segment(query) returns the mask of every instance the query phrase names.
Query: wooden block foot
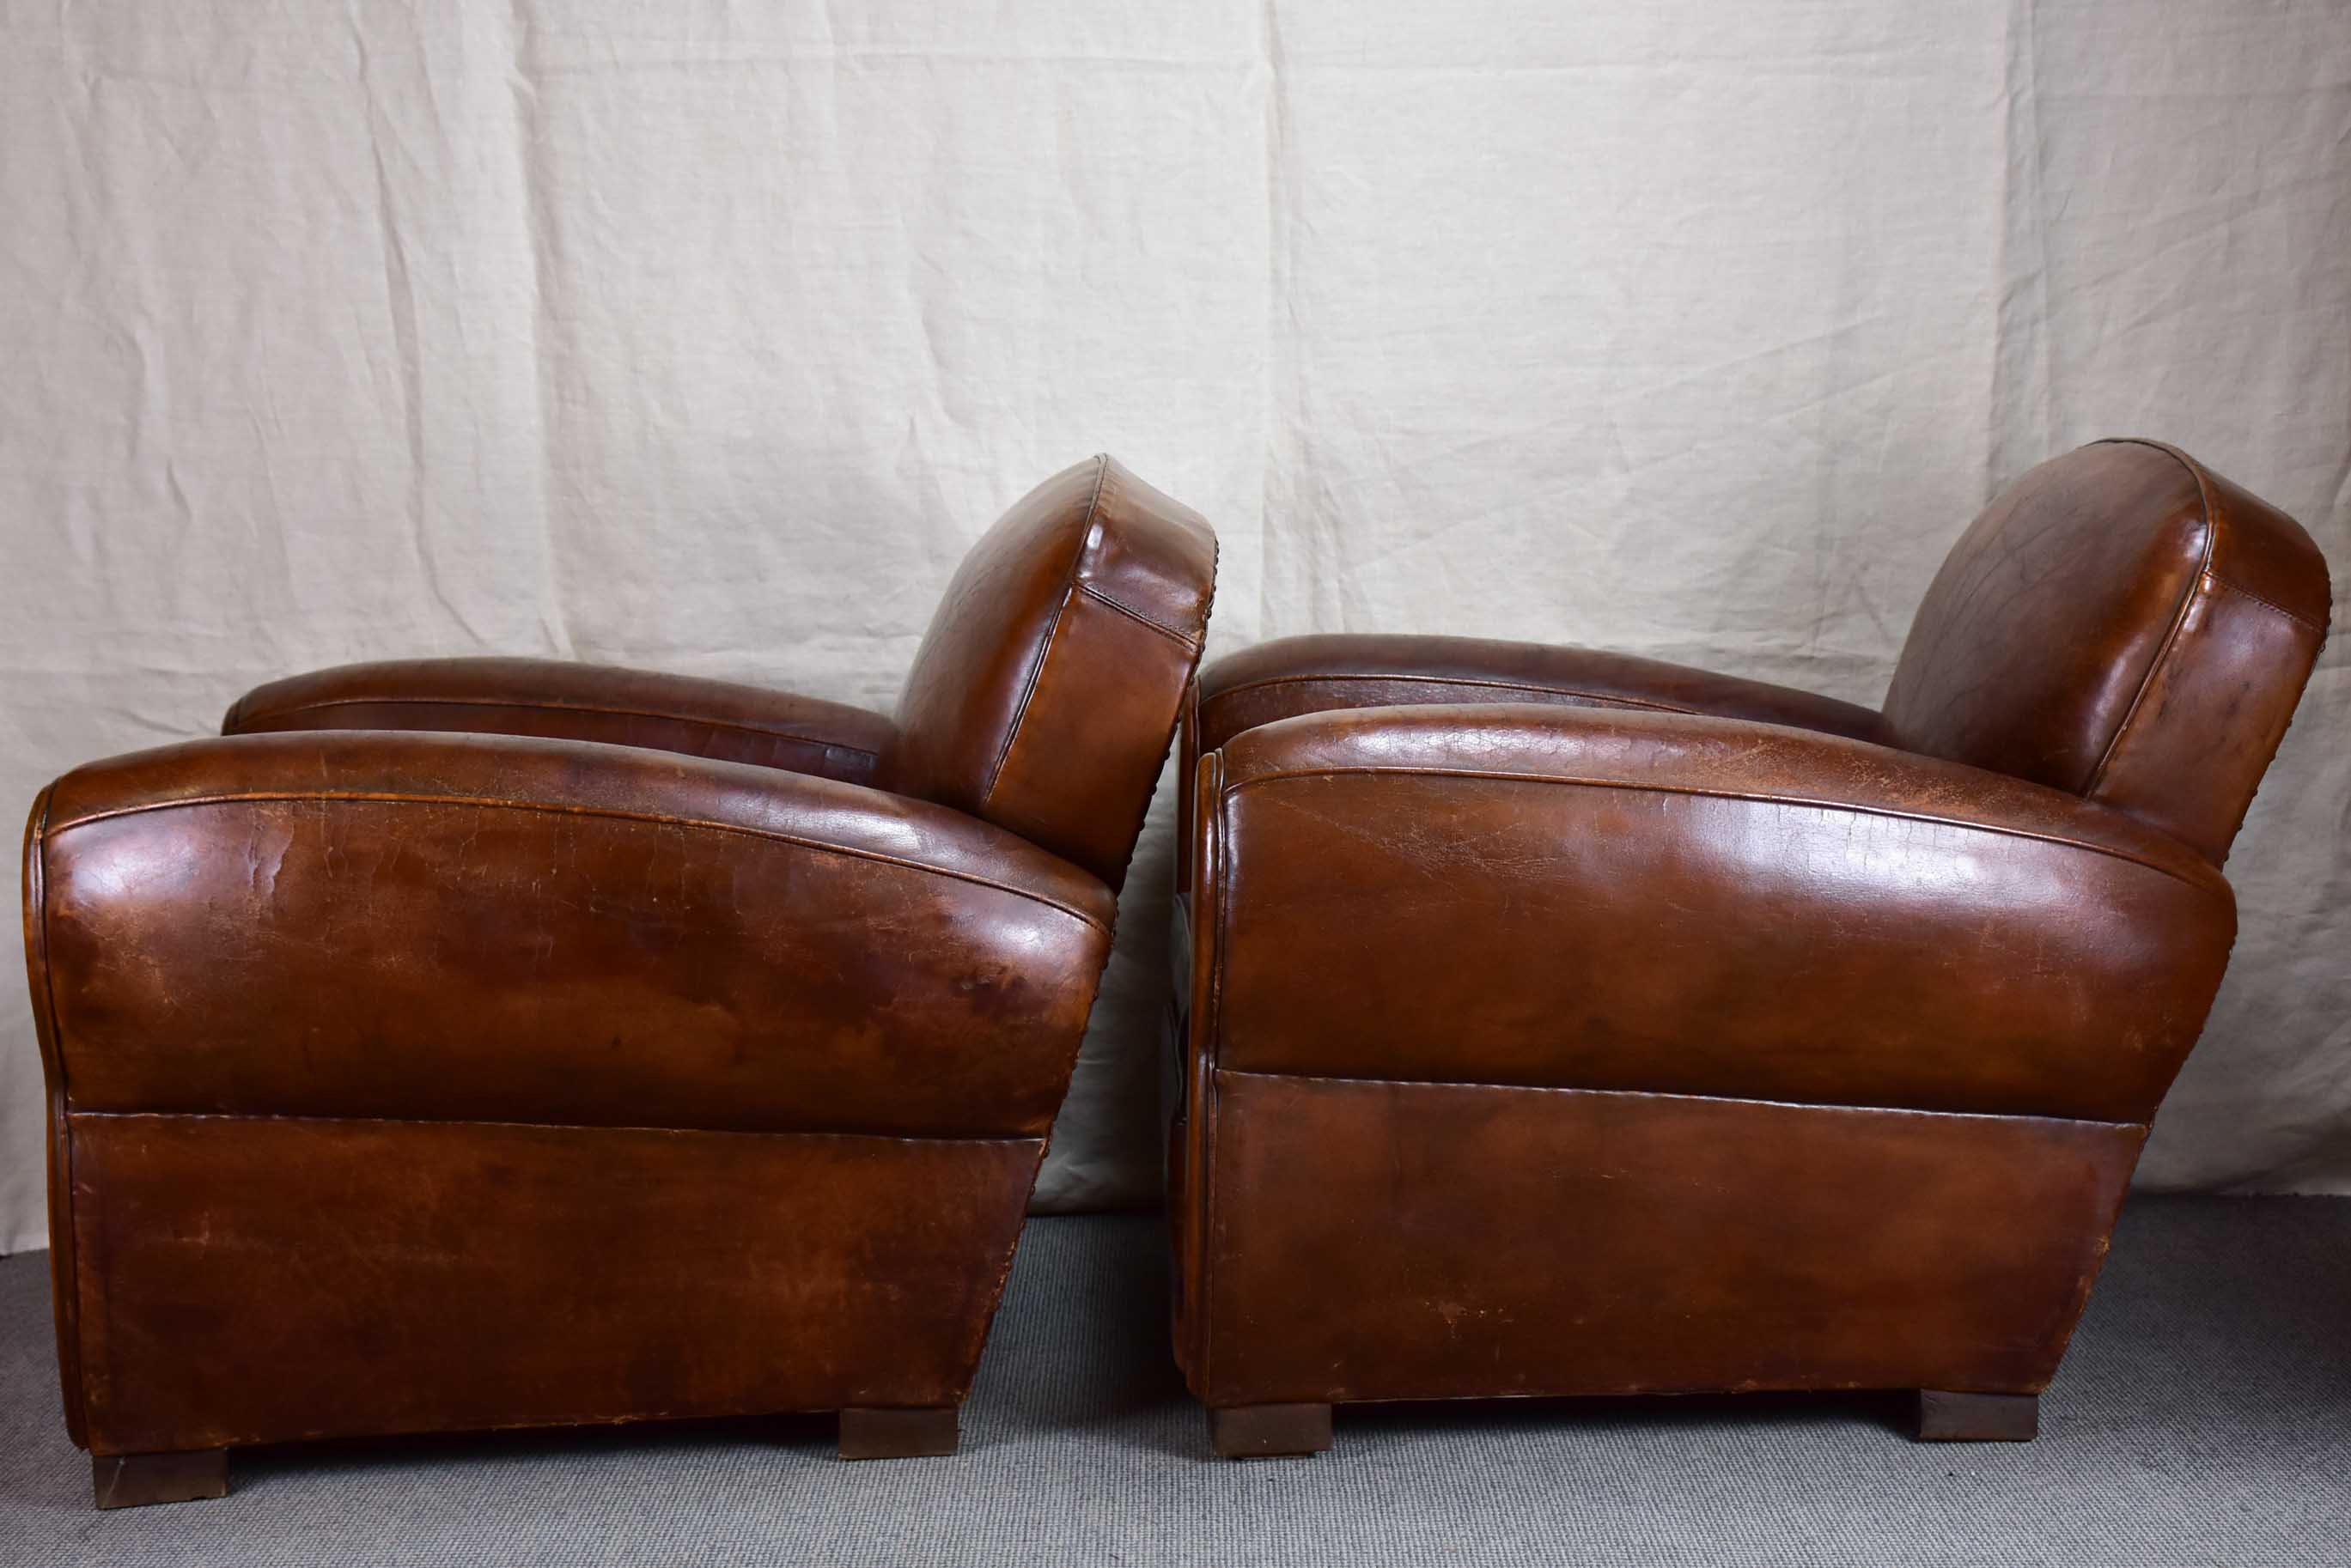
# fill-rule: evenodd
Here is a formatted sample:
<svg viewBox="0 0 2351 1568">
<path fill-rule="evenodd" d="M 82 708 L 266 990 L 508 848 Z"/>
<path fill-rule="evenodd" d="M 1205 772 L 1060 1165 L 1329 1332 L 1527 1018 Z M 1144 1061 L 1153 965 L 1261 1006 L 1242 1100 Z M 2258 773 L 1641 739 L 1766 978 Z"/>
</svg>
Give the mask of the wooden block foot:
<svg viewBox="0 0 2351 1568">
<path fill-rule="evenodd" d="M 224 1497 L 227 1491 L 227 1453 L 224 1449 L 148 1454 L 91 1457 L 94 1507 L 104 1510 Z"/>
<path fill-rule="evenodd" d="M 1922 1389 L 1917 1393 L 1917 1438 L 1922 1441 L 2030 1441 L 2037 1435 L 2038 1396 L 1949 1392 Z"/>
<path fill-rule="evenodd" d="M 953 1455 L 957 1450 L 959 1437 L 957 1406 L 895 1408 L 845 1408 L 840 1412 L 839 1457 L 847 1460 Z"/>
<path fill-rule="evenodd" d="M 1211 1442 L 1218 1457 L 1236 1459 L 1302 1457 L 1329 1450 L 1332 1445 L 1332 1407 L 1327 1404 L 1280 1404 L 1207 1409 Z"/>
</svg>

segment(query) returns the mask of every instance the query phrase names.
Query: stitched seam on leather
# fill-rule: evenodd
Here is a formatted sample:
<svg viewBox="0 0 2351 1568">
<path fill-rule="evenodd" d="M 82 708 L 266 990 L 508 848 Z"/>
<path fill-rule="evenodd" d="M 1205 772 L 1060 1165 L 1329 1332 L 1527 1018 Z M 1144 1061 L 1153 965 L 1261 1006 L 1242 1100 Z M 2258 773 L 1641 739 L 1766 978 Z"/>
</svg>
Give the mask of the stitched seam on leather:
<svg viewBox="0 0 2351 1568">
<path fill-rule="evenodd" d="M 2326 627 L 2293 609 L 2279 604 L 2209 570 L 2205 575 L 2212 584 L 2272 611 L 2322 637 L 2326 634 Z"/>
<path fill-rule="evenodd" d="M 683 826 L 782 843 L 830 855 L 877 863 L 991 888 L 1060 910 L 1091 928 L 1107 932 L 1109 928 L 1080 909 L 1045 895 L 975 874 L 872 851 L 755 827 L 654 813 L 489 799 L 475 796 L 314 790 L 215 794 L 141 805 L 89 814 L 51 830 L 51 836 L 90 824 L 153 812 L 206 805 L 277 801 L 333 801 L 356 803 L 462 806 L 639 822 L 661 826 Z"/>
<path fill-rule="evenodd" d="M 2203 579 L 2211 575 L 2220 525 L 2201 470 L 2171 447 L 2137 438 L 2124 438 L 2121 443 L 2144 445 L 2164 452 L 2188 472 L 2196 484 L 2205 524 L 2202 555 L 2196 574 L 2187 582 L 2167 633 L 2143 676 L 2138 689 L 2081 792 L 2085 797 L 2094 796 L 2104 783 L 2107 772 L 2147 698 L 2179 646 Z"/>
<path fill-rule="evenodd" d="M 1076 596 L 1073 585 L 1056 607 L 1041 649 L 1029 671 L 1013 722 L 1008 728 L 978 805 L 983 814 L 992 803 L 998 787 L 1009 763 L 1021 729 L 1071 605 Z"/>
<path fill-rule="evenodd" d="M 2147 1129 L 2149 1123 L 2036 1113 L 1959 1111 L 1917 1107 L 1780 1099 L 1761 1096 L 1698 1094 L 1683 1091 L 1611 1088 L 1568 1085 L 1527 1085 L 1475 1080 L 1394 1078 L 1375 1075 L 1362 1076 L 1219 1066 L 1218 1072 L 1260 1079 L 1551 1094 L 1591 1095 L 1771 1106 L 1854 1115 L 1886 1115 L 2011 1122 L 2020 1120 L 2058 1123 L 2090 1128 Z"/>
<path fill-rule="evenodd" d="M 1165 635 L 1186 649 L 1196 652 L 1202 644 L 1200 639 L 1119 600 L 1087 583 L 1080 582 L 1076 584 L 1078 590 L 1111 608 L 1133 618 L 1142 624 Z"/>
<path fill-rule="evenodd" d="M 1270 677 L 1224 689 L 1203 701 L 1211 703 L 1242 692 L 1287 684 L 1381 683 L 1413 683 L 1533 691 L 1583 698 L 1592 701 L 1646 710 L 1704 716 L 1700 711 L 1652 700 L 1593 692 L 1572 687 L 1479 678 L 1426 675 L 1348 673 Z"/>
<path fill-rule="evenodd" d="M 1379 775 L 1443 777 L 1558 784 L 1589 788 L 1630 790 L 1854 813 L 1997 834 L 2069 847 L 2141 866 L 2195 888 L 2205 885 L 2155 861 L 2129 852 L 2056 834 L 1943 815 L 1818 797 L 1699 788 L 1696 786 L 1562 775 L 1415 767 L 1345 766 L 1289 770 L 1259 775 L 1228 785 L 1228 795 L 1252 785 L 1298 778 Z"/>
<path fill-rule="evenodd" d="M 1074 590 L 1080 586 L 1079 575 L 1088 552 L 1089 539 L 1103 493 L 1110 460 L 1107 452 L 1096 455 L 1097 472 L 1079 532 L 1079 543 L 1065 577 L 1063 595 L 1054 609 L 1042 649 L 1029 669 L 1011 724 L 1008 726 L 978 803 L 983 811 L 990 803 L 1008 762 Z"/>
<path fill-rule="evenodd" d="M 705 726 L 789 741 L 823 749 L 844 751 L 869 757 L 879 755 L 875 749 L 769 727 L 754 722 L 724 720 L 686 713 L 550 701 L 530 701 L 489 698 L 389 695 L 322 699 L 253 714 L 237 715 L 240 722 L 256 719 L 266 720 L 336 707 L 389 705 L 446 706 L 493 708 L 519 711 L 574 712 L 604 716 L 640 718 Z"/>
<path fill-rule="evenodd" d="M 955 1143 L 990 1145 L 1041 1145 L 1042 1134 L 913 1134 L 902 1132 L 732 1128 L 626 1124 L 522 1121 L 505 1118 L 360 1116 L 321 1113 L 199 1112 L 80 1110 L 71 1113 L 76 1119 L 296 1122 L 335 1125 L 510 1127 L 537 1130 L 640 1133 L 732 1137 L 854 1139 L 922 1145 Z"/>
</svg>

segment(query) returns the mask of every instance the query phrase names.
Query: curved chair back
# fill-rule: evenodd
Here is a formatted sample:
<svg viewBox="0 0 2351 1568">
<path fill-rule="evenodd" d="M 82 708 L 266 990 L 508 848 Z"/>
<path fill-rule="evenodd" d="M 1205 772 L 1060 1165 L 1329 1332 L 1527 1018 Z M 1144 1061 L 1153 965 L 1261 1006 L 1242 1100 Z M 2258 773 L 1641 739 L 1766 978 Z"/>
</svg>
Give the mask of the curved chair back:
<svg viewBox="0 0 2351 1568">
<path fill-rule="evenodd" d="M 2126 440 L 2098 442 L 2039 465 L 1998 497 L 1970 527 L 1941 568 L 1916 617 L 1884 708 L 1887 741 L 1903 748 L 2038 782 L 2118 807 L 2221 862 L 2290 720 L 2325 636 L 2331 603 L 2325 561 L 2295 521 L 2165 444 Z"/>
<path fill-rule="evenodd" d="M 1213 589 L 1217 541 L 1203 519 L 1102 455 L 1050 478 L 1012 507 L 977 545 L 956 574 L 913 664 L 898 709 L 899 737 L 883 774 L 887 787 L 958 808 L 1016 833 L 1120 886 L 1201 651 Z"/>
</svg>

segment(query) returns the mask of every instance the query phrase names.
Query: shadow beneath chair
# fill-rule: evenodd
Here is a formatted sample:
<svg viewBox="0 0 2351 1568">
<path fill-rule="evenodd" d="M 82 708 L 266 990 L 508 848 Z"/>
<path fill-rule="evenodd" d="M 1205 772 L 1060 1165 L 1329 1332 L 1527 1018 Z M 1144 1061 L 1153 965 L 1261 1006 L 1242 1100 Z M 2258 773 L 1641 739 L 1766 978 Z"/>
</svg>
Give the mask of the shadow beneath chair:
<svg viewBox="0 0 2351 1568">
<path fill-rule="evenodd" d="M 1337 1407 L 1339 1438 L 1343 1447 L 1351 1430 L 1359 1437 L 1381 1430 L 1392 1435 L 1571 1426 L 1589 1433 L 1713 1428 L 1766 1431 L 1773 1428 L 1867 1425 L 1908 1440 L 1914 1433 L 1910 1391 L 1835 1390 L 1551 1397 L 1368 1403 Z"/>
<path fill-rule="evenodd" d="M 232 1489 L 238 1494 L 266 1486 L 275 1477 L 381 1470 L 393 1468 L 453 1466 L 535 1459 L 552 1459 L 661 1451 L 674 1455 L 758 1447 L 799 1452 L 810 1459 L 833 1462 L 838 1427 L 831 1412 L 719 1417 L 664 1419 L 595 1425 L 338 1438 L 237 1449 L 232 1456 Z"/>
</svg>

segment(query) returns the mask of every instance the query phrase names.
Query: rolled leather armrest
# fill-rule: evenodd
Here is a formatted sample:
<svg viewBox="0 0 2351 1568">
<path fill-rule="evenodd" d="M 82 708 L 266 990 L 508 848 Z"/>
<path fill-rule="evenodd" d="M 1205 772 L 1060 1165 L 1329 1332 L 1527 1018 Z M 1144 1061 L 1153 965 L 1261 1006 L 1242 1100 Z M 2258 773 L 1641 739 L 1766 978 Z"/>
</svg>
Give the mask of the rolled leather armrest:
<svg viewBox="0 0 2351 1568">
<path fill-rule="evenodd" d="M 1881 719 L 1875 711 L 1804 691 L 1625 655 L 1570 647 L 1439 636 L 1306 635 L 1264 643 L 1217 661 L 1201 675 L 1200 749 L 1212 750 L 1249 728 L 1294 715 L 1338 709 L 1426 703 L 1522 702 L 1710 714 L 1868 739 L 1880 734 Z"/>
<path fill-rule="evenodd" d="M 1001 830 L 930 804 L 768 769 L 580 742 L 448 734 L 309 732 L 200 742 L 101 762 L 61 777 L 37 802 L 27 840 L 27 936 L 45 1054 L 72 1114 L 181 1112 L 1008 1137 L 1042 1136 L 1066 1085 L 1108 943 L 1113 898 L 1097 879 Z"/>
<path fill-rule="evenodd" d="M 322 670 L 264 684 L 237 700 L 223 720 L 223 734 L 368 729 L 497 733 L 600 742 L 748 763 L 861 784 L 873 784 L 896 731 L 890 719 L 846 705 L 741 684 L 559 660 L 496 658 L 462 658 L 355 664 Z"/>
<path fill-rule="evenodd" d="M 1211 950 L 1212 1048 L 1223 1071 L 1608 1089 L 2135 1122 L 2147 1120 L 2199 1031 L 2234 937 L 2234 902 L 2226 882 L 2195 852 L 2116 812 L 2043 787 L 1848 739 L 1745 722 L 1675 714 L 1502 705 L 1359 710 L 1294 718 L 1245 732 L 1203 764 L 1203 947 Z"/>
</svg>

